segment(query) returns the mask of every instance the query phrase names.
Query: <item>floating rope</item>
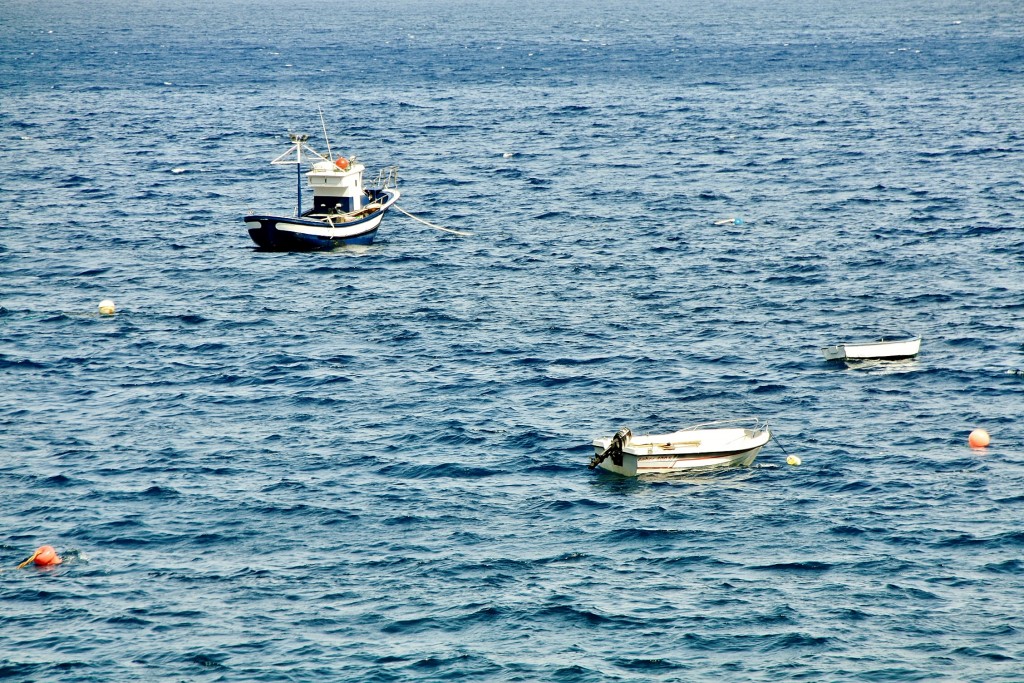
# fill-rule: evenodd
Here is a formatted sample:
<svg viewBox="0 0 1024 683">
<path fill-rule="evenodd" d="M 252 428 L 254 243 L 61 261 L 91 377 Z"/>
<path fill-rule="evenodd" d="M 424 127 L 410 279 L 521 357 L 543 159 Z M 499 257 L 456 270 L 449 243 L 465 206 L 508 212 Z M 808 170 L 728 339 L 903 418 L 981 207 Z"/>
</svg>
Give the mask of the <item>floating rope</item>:
<svg viewBox="0 0 1024 683">
<path fill-rule="evenodd" d="M 32 563 L 35 560 L 39 553 L 39 550 L 36 550 L 30 557 L 18 565 L 16 569 L 21 569 Z"/>
<path fill-rule="evenodd" d="M 779 442 L 774 433 L 771 433 L 771 438 L 782 450 L 785 455 L 787 455 L 787 458 L 790 457 L 788 453 L 784 447 L 782 446 L 781 442 Z"/>
<path fill-rule="evenodd" d="M 462 236 L 468 236 L 473 234 L 470 232 L 464 232 L 446 228 L 429 222 L 417 217 L 401 208 L 397 204 L 392 207 L 400 212 L 413 219 L 435 229 L 451 233 Z"/>
</svg>

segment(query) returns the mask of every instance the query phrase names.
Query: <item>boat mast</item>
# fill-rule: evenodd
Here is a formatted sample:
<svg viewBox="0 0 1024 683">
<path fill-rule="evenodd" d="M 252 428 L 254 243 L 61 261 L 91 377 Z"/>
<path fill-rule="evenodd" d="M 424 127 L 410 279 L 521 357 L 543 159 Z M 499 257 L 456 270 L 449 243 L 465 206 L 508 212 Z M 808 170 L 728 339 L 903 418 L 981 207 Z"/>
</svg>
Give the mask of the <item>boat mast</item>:
<svg viewBox="0 0 1024 683">
<path fill-rule="evenodd" d="M 291 141 L 295 143 L 296 155 L 297 191 L 297 200 L 296 217 L 300 217 L 302 213 L 302 149 L 305 142 L 309 136 L 305 134 L 290 134 Z"/>
<path fill-rule="evenodd" d="M 300 217 L 302 213 L 302 180 L 303 148 L 313 160 L 328 160 L 324 156 L 305 144 L 309 137 L 307 134 L 289 133 L 289 137 L 292 145 L 288 150 L 273 160 L 271 165 L 286 165 L 295 164 L 297 180 L 297 200 L 296 217 Z M 294 161 L 291 157 L 294 152 Z"/>
</svg>

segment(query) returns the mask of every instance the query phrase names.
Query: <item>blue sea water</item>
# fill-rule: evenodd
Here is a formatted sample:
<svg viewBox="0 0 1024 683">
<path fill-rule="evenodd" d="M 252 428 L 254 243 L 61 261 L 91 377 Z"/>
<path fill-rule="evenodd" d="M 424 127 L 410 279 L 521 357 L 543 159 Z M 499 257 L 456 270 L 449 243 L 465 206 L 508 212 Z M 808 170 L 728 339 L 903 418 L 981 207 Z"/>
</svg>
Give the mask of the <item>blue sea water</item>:
<svg viewBox="0 0 1024 683">
<path fill-rule="evenodd" d="M 389 3 L 102 0 L 85 3 L 7 0 L 0 15 L 0 678 L 28 681 L 422 681 L 1024 681 L 1024 432 L 1024 240 L 1024 17 L 1016 0 L 869 2 L 606 0 L 561 3 L 398 0 Z M 357 155 L 371 168 L 397 163 L 407 212 L 472 236 L 452 236 L 391 212 L 373 246 L 324 254 L 258 253 L 240 217 L 294 208 L 294 174 L 269 164 L 297 129 L 322 149 L 319 105 L 335 151 Z M 750 467 L 688 477 L 629 479 L 587 470 L 591 440 L 626 425 L 641 433 L 754 414 L 769 420 L 777 437 Z M 917 360 L 852 366 L 823 362 L 820 345 L 893 327 L 924 337 Z M 57 569 L 14 568 L 46 542 L 65 557 Z M 966 435 L 980 426 L 993 436 L 989 449 L 970 450 Z M 116 316 L 97 315 L 102 298 L 117 302 Z"/>
</svg>

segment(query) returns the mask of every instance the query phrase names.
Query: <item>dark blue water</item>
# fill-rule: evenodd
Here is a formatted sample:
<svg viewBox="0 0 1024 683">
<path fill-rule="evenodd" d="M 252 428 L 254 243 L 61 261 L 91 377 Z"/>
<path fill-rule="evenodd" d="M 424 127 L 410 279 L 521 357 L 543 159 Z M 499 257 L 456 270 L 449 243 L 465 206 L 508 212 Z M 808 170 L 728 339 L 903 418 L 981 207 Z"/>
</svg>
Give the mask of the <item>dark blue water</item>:
<svg viewBox="0 0 1024 683">
<path fill-rule="evenodd" d="M 1024 16 L 1015 0 L 927 2 L 489 2 L 397 0 L 393 2 L 8 2 L 0 18 L 0 677 L 27 681 L 413 681 L 1024 681 L 1024 376 L 1024 288 Z M 267 162 L 286 148 L 288 129 L 307 132 L 321 149 L 320 105 L 335 149 L 376 166 L 399 164 L 405 210 L 471 236 L 458 238 L 391 212 L 373 246 L 322 255 L 255 252 L 240 216 L 293 209 L 294 175 Z M 692 477 L 631 480 L 587 470 L 591 440 L 628 424 L 636 433 L 668 431 L 696 422 L 756 415 L 769 420 L 778 437 L 751 467 Z M 857 367 L 824 363 L 817 347 L 868 331 L 898 328 L 923 335 L 919 359 Z M 42 543 L 54 544 L 66 561 L 55 570 L 13 568 Z M 981 426 L 993 436 L 988 450 L 968 449 L 966 435 Z M 118 303 L 116 316 L 96 314 L 102 298 Z"/>
</svg>

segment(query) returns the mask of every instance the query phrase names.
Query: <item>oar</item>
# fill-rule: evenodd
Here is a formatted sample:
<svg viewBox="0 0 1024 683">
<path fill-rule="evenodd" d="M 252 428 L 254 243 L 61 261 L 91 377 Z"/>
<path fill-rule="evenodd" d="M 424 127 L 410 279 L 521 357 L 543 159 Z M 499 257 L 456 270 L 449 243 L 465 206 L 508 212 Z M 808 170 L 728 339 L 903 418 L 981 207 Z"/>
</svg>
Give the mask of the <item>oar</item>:
<svg viewBox="0 0 1024 683">
<path fill-rule="evenodd" d="M 407 216 L 432 228 L 462 236 L 468 236 L 473 234 L 470 232 L 464 232 L 442 227 L 417 217 L 406 211 L 397 205 L 393 205 L 394 208 Z"/>
</svg>

